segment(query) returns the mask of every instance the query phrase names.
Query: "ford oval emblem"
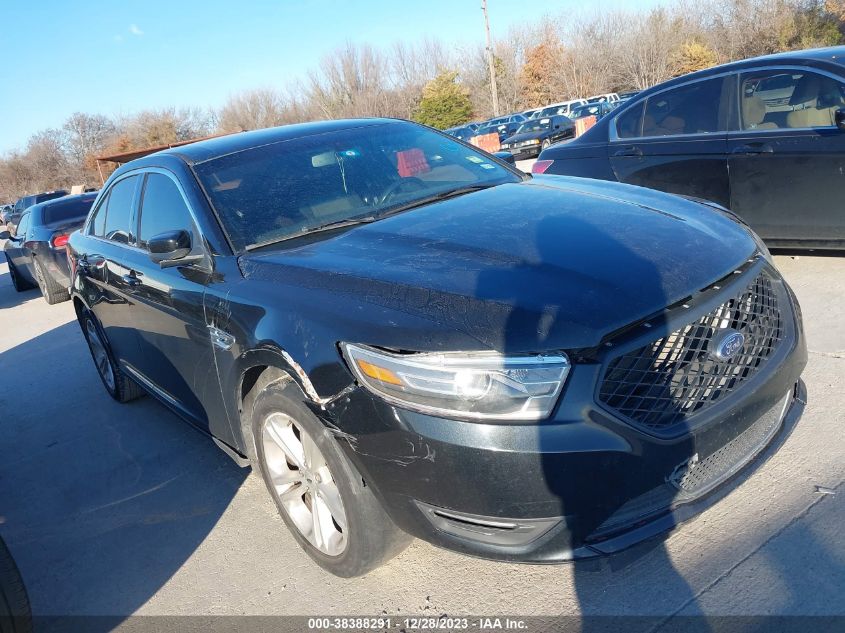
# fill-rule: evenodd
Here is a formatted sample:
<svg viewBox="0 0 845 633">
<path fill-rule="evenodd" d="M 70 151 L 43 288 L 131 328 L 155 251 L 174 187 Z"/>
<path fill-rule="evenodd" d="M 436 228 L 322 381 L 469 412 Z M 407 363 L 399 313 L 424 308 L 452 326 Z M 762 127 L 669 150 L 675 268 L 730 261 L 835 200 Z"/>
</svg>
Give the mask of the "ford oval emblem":
<svg viewBox="0 0 845 633">
<path fill-rule="evenodd" d="M 727 361 L 737 354 L 742 348 L 746 339 L 743 334 L 733 329 L 727 329 L 714 336 L 711 357 L 716 360 L 723 361 Z"/>
</svg>

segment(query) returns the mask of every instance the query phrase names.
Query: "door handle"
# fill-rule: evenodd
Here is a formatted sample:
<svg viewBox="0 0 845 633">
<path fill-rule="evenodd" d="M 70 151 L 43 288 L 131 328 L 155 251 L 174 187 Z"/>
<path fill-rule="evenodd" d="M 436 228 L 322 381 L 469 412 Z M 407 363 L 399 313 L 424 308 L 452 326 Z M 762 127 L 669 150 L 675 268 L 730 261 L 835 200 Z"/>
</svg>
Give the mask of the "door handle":
<svg viewBox="0 0 845 633">
<path fill-rule="evenodd" d="M 641 149 L 635 146 L 631 146 L 619 150 L 614 153 L 614 157 L 642 157 L 643 153 Z"/>
<path fill-rule="evenodd" d="M 135 287 L 141 284 L 141 279 L 138 278 L 142 276 L 142 273 L 133 270 L 126 274 L 122 276 L 122 280 L 130 287 Z"/>
<path fill-rule="evenodd" d="M 753 143 L 735 147 L 731 152 L 733 154 L 748 155 L 771 154 L 775 152 L 773 148 L 769 143 Z"/>
</svg>

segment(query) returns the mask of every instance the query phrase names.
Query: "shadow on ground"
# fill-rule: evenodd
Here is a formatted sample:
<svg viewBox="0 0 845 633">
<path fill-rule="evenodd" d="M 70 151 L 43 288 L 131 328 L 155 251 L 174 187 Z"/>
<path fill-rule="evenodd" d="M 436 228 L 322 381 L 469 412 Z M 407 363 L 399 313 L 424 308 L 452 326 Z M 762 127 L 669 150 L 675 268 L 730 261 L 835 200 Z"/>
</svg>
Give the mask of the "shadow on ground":
<svg viewBox="0 0 845 633">
<path fill-rule="evenodd" d="M 102 614 L 123 616 L 134 612 L 155 594 L 205 540 L 250 471 L 238 468 L 207 439 L 148 397 L 123 406 L 109 398 L 99 381 L 77 323 L 71 321 L 0 354 L 3 460 L 0 466 L 0 529 L 21 569 L 36 615 Z"/>
</svg>

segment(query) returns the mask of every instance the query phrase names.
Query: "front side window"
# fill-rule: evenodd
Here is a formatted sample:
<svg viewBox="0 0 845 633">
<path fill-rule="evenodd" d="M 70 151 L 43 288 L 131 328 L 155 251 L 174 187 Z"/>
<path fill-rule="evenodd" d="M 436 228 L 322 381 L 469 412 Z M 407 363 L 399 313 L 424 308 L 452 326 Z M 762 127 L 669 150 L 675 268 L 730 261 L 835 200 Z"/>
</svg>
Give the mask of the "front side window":
<svg viewBox="0 0 845 633">
<path fill-rule="evenodd" d="M 682 86 L 648 97 L 642 123 L 642 137 L 689 134 L 706 134 L 720 131 L 719 116 L 722 87 L 724 82 L 722 78 L 714 78 Z"/>
<path fill-rule="evenodd" d="M 450 195 L 509 182 L 519 182 L 521 178 L 489 157 L 446 136 L 409 123 L 390 122 L 290 139 L 220 157 L 196 165 L 194 169 L 233 244 L 239 249 L 255 247 L 299 236 L 331 223 L 362 218 L 376 219 Z"/>
<path fill-rule="evenodd" d="M 150 238 L 165 232 L 181 230 L 192 232 L 193 223 L 190 213 L 178 187 L 172 179 L 165 175 L 158 173 L 149 173 L 147 178 L 143 193 L 139 229 L 139 246 L 145 249 Z"/>
<path fill-rule="evenodd" d="M 760 130 L 791 129 L 835 126 L 835 112 L 845 106 L 845 84 L 830 77 L 813 72 L 800 70 L 767 70 L 746 72 L 740 75 L 739 106 L 739 121 L 741 130 Z"/>
</svg>

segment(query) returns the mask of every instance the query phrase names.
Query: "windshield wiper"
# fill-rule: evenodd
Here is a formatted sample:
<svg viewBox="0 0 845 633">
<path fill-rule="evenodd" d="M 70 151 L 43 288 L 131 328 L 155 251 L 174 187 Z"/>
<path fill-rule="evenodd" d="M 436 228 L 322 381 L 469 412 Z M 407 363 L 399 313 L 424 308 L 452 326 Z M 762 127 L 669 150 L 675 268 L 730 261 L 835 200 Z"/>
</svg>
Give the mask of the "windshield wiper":
<svg viewBox="0 0 845 633">
<path fill-rule="evenodd" d="M 394 207 L 388 209 L 378 215 L 378 219 L 399 213 L 408 210 L 450 198 L 493 187 L 500 183 L 494 184 L 479 184 L 462 187 L 446 191 L 419 199 Z"/>
<path fill-rule="evenodd" d="M 339 220 L 330 222 L 310 228 L 306 228 L 296 233 L 267 241 L 246 246 L 246 250 L 252 250 L 313 234 L 361 224 L 366 224 L 374 221 L 379 218 L 371 215 L 358 217 Z"/>
</svg>

